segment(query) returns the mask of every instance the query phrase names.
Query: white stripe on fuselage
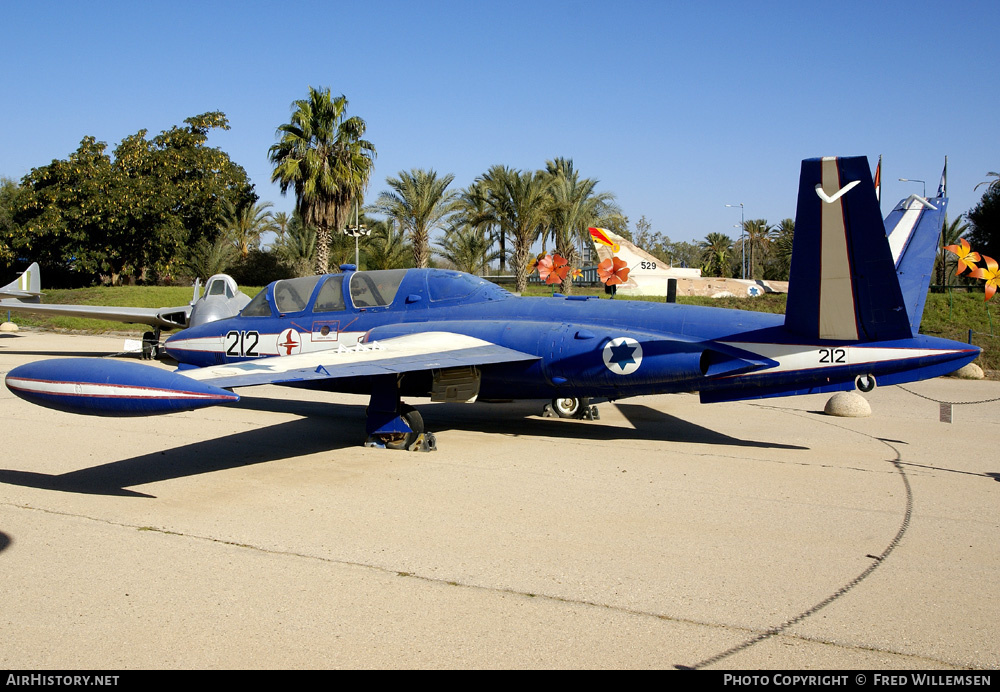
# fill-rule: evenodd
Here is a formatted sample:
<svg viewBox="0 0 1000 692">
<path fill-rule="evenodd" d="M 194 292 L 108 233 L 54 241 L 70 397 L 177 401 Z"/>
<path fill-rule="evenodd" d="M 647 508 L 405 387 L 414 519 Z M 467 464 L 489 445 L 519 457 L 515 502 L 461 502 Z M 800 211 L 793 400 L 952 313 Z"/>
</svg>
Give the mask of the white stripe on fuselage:
<svg viewBox="0 0 1000 692">
<path fill-rule="evenodd" d="M 771 368 L 756 371 L 747 375 L 817 369 L 915 359 L 930 356 L 960 353 L 961 349 L 929 349 L 855 346 L 841 346 L 819 347 L 815 345 L 797 345 L 736 342 L 720 342 L 725 345 L 740 349 L 777 361 L 778 365 Z"/>
<path fill-rule="evenodd" d="M 84 383 L 16 378 L 7 377 L 6 383 L 11 388 L 30 393 L 107 398 L 154 399 L 168 398 L 173 399 L 216 399 L 219 395 L 148 387 L 97 383 Z"/>
<path fill-rule="evenodd" d="M 315 352 L 336 349 L 341 345 L 353 346 L 362 338 L 365 332 L 338 332 L 336 338 L 298 331 L 301 345 L 299 352 Z M 216 335 L 218 336 L 191 338 L 172 338 L 169 343 L 169 349 L 202 353 L 214 353 L 227 356 L 227 346 L 226 335 Z M 256 333 L 260 336 L 255 346 L 255 356 L 266 357 L 288 355 L 279 346 L 280 333 Z"/>
</svg>

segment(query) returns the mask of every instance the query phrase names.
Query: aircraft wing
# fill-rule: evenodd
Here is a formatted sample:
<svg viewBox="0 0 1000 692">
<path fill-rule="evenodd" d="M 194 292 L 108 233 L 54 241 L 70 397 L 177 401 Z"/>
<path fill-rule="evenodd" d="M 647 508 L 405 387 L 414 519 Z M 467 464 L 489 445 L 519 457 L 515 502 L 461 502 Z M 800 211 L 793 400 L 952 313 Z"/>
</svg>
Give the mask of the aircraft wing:
<svg viewBox="0 0 1000 692">
<path fill-rule="evenodd" d="M 68 316 L 115 321 L 126 323 L 145 324 L 166 329 L 183 328 L 187 326 L 192 309 L 190 305 L 162 308 L 117 307 L 107 306 L 69 305 L 34 303 L 25 303 L 17 301 L 0 300 L 0 310 L 35 314 Z"/>
<path fill-rule="evenodd" d="M 362 376 L 371 376 L 521 361 L 538 360 L 537 356 L 507 348 L 473 337 L 447 332 L 423 332 L 331 350 L 261 359 L 232 364 L 213 366 L 180 372 L 186 377 L 222 388 L 232 388 L 264 384 L 278 384 Z"/>
<path fill-rule="evenodd" d="M 488 364 L 538 360 L 537 356 L 506 348 L 480 339 L 448 332 L 427 332 L 391 338 L 357 346 L 313 353 L 271 357 L 233 364 L 172 372 L 134 362 L 99 359 L 50 359 L 26 364 L 13 369 L 6 376 L 7 387 L 19 397 L 50 408 L 92 415 L 145 415 L 187 410 L 236 401 L 240 398 L 227 389 L 238 387 L 394 374 Z"/>
</svg>

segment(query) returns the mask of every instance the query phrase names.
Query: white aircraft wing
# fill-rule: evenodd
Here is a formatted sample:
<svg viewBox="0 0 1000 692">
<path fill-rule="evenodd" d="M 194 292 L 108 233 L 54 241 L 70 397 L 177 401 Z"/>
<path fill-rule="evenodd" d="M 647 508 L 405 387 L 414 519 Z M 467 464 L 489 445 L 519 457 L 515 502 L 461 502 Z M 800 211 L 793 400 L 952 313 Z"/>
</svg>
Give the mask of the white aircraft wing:
<svg viewBox="0 0 1000 692">
<path fill-rule="evenodd" d="M 162 308 L 118 307 L 106 306 L 70 305 L 35 303 L 26 303 L 8 300 L 0 300 L 0 310 L 34 314 L 70 316 L 148 325 L 168 329 L 182 328 L 187 326 L 191 311 L 191 305 Z"/>
<path fill-rule="evenodd" d="M 490 364 L 535 360 L 539 357 L 468 336 L 446 332 L 425 332 L 324 351 L 259 359 L 245 362 L 179 371 L 180 375 L 221 388 L 231 388 L 264 384 L 274 384 L 434 370 Z"/>
</svg>

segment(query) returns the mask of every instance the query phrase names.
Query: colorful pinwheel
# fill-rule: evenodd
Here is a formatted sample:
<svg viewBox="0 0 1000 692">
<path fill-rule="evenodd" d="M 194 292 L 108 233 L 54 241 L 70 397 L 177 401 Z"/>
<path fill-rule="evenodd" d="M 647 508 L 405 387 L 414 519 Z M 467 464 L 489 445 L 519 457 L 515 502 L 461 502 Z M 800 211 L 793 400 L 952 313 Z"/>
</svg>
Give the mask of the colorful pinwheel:
<svg viewBox="0 0 1000 692">
<path fill-rule="evenodd" d="M 598 275 L 601 281 L 608 286 L 612 286 L 625 283 L 628 280 L 629 270 L 626 262 L 616 256 L 604 260 L 597 266 Z"/>
<path fill-rule="evenodd" d="M 976 267 L 970 272 L 969 277 L 986 280 L 985 293 L 985 300 L 989 301 L 1000 287 L 1000 267 L 995 259 L 984 255 L 980 258 L 986 263 L 986 267 Z"/>
<path fill-rule="evenodd" d="M 570 270 L 567 260 L 559 255 L 555 255 L 547 255 L 543 258 L 539 259 L 537 263 L 537 268 L 540 278 L 550 285 L 563 282 Z"/>
<path fill-rule="evenodd" d="M 956 276 L 961 274 L 967 269 L 974 270 L 977 268 L 975 262 L 981 261 L 982 257 L 978 252 L 972 252 L 968 241 L 964 238 L 960 238 L 960 245 L 954 245 L 944 246 L 944 249 L 949 251 L 957 256 L 957 265 Z"/>
</svg>

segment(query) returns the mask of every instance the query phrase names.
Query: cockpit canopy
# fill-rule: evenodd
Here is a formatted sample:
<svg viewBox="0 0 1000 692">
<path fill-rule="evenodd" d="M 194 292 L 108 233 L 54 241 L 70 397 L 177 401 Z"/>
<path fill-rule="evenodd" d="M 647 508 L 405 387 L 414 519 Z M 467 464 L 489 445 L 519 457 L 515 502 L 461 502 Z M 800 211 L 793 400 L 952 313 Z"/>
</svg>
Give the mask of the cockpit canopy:
<svg viewBox="0 0 1000 692">
<path fill-rule="evenodd" d="M 463 299 L 467 302 L 502 299 L 511 296 L 507 291 L 484 279 L 456 271 L 391 269 L 391 270 L 355 271 L 339 274 L 302 277 L 274 282 L 257 294 L 241 313 L 245 317 L 262 317 L 303 312 L 308 309 L 314 313 L 337 312 L 350 309 L 365 310 L 389 307 L 395 305 L 426 300 L 433 304 Z M 407 296 L 407 301 L 400 300 L 400 296 Z"/>
<path fill-rule="evenodd" d="M 236 296 L 239 291 L 235 280 L 231 277 L 225 274 L 217 274 L 210 277 L 205 284 L 204 296 L 223 296 L 226 298 L 232 298 Z"/>
</svg>

